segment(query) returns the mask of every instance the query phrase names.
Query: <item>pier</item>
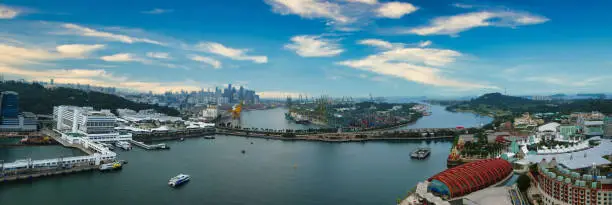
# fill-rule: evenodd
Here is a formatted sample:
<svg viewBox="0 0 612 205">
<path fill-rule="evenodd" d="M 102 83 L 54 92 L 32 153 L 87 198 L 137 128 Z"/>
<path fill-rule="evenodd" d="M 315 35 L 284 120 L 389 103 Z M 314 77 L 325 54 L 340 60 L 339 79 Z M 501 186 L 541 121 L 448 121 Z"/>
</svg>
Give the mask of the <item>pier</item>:
<svg viewBox="0 0 612 205">
<path fill-rule="evenodd" d="M 128 141 L 133 144 L 146 150 L 166 149 L 170 149 L 169 148 L 166 144 L 162 143 L 154 145 L 149 145 L 139 141 L 133 140 Z"/>
<path fill-rule="evenodd" d="M 107 148 L 86 138 L 78 137 L 73 137 L 55 130 L 48 130 L 44 129 L 43 133 L 50 136 L 59 143 L 66 147 L 78 148 L 89 155 L 83 156 L 61 157 L 37 160 L 27 159 L 18 160 L 8 163 L 2 162 L 0 165 L 0 181 L 27 179 L 38 177 L 85 171 L 98 168 L 100 164 L 117 160 L 117 154 L 111 151 Z"/>
<path fill-rule="evenodd" d="M 1 175 L 0 178 L 0 183 L 25 179 L 32 179 L 42 177 L 60 175 L 70 174 L 73 173 L 89 171 L 93 171 L 98 169 L 98 166 L 94 165 L 91 165 L 87 166 L 81 166 L 70 168 L 60 168 L 40 170 L 30 173 L 23 173 L 15 174 Z"/>
</svg>

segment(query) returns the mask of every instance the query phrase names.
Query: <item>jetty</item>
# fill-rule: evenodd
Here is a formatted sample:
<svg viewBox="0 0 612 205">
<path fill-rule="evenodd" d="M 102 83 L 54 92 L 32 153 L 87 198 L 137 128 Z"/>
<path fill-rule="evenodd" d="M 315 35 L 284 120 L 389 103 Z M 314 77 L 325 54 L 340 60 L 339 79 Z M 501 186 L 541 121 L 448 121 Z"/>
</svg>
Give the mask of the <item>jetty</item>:
<svg viewBox="0 0 612 205">
<path fill-rule="evenodd" d="M 137 146 L 146 150 L 166 149 L 167 149 L 171 148 L 170 147 L 163 143 L 153 145 L 149 145 L 139 141 L 134 140 L 130 140 L 129 142 Z"/>
</svg>

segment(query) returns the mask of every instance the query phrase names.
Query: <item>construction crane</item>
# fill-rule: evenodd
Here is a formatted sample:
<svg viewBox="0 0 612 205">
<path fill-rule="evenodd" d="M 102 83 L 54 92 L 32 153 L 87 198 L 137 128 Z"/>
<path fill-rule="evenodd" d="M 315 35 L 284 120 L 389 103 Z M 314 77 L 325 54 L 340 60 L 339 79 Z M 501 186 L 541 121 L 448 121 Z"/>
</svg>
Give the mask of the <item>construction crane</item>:
<svg viewBox="0 0 612 205">
<path fill-rule="evenodd" d="M 230 111 L 232 114 L 232 118 L 234 119 L 238 119 L 240 118 L 243 104 L 243 101 L 242 101 L 238 104 L 234 105 Z"/>
</svg>

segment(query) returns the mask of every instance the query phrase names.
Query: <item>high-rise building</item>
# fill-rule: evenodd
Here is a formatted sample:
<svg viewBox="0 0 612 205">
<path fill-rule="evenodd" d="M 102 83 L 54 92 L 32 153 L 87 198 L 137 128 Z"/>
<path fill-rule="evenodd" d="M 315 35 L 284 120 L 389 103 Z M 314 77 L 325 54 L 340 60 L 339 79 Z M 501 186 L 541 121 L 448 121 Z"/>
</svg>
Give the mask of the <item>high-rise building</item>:
<svg viewBox="0 0 612 205">
<path fill-rule="evenodd" d="M 11 91 L 5 91 L 0 94 L 0 131 L 13 132 L 23 132 L 36 131 L 38 127 L 38 123 L 36 117 L 33 113 L 24 113 L 20 114 L 19 109 L 19 97 L 18 93 Z"/>
<path fill-rule="evenodd" d="M 2 118 L 17 118 L 19 113 L 19 100 L 18 93 L 11 91 L 3 91 L 0 96 L 1 100 L 0 103 L 0 116 L 2 116 Z"/>
</svg>

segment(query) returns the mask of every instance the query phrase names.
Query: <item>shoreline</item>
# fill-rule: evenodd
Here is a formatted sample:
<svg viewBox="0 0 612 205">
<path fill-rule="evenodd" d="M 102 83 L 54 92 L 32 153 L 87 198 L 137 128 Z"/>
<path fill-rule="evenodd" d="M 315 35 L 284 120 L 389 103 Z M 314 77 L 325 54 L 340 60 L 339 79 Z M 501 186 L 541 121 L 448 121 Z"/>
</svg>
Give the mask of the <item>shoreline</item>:
<svg viewBox="0 0 612 205">
<path fill-rule="evenodd" d="M 446 136 L 424 137 L 400 137 L 396 138 L 392 137 L 369 137 L 365 138 L 351 137 L 346 136 L 344 137 L 332 136 L 334 137 L 322 137 L 325 135 L 297 135 L 294 137 L 283 137 L 279 135 L 257 135 L 243 133 L 233 132 L 216 132 L 215 135 L 226 135 L 249 138 L 250 137 L 256 138 L 277 140 L 284 141 L 309 141 L 330 142 L 334 143 L 355 142 L 381 141 L 396 141 L 435 140 L 451 140 L 455 138 L 452 136 Z"/>
</svg>

